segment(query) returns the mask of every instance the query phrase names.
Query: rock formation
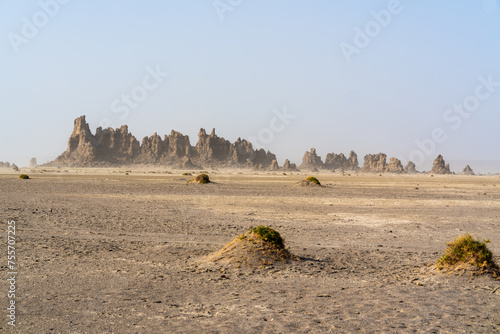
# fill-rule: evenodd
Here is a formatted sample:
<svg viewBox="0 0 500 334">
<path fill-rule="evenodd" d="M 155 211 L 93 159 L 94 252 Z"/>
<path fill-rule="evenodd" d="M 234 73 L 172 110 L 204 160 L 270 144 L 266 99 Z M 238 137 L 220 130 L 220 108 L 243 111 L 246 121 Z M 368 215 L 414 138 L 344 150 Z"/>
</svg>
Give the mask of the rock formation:
<svg viewBox="0 0 500 334">
<path fill-rule="evenodd" d="M 108 128 L 103 130 L 100 126 L 93 135 L 84 115 L 74 120 L 74 128 L 68 142 L 67 150 L 45 166 L 92 167 L 98 167 L 143 164 L 169 166 L 174 168 L 189 169 L 216 168 L 223 167 L 246 168 L 275 171 L 280 169 L 275 155 L 263 149 L 254 150 L 251 143 L 239 137 L 234 143 L 217 136 L 214 128 L 209 135 L 203 128 L 199 131 L 197 145 L 191 146 L 189 137 L 173 130 L 162 138 L 156 133 L 149 137 L 144 137 L 141 143 L 128 131 L 128 127 L 124 125 L 116 129 Z M 315 171 L 324 168 L 331 170 L 341 169 L 355 171 L 359 170 L 358 158 L 355 152 L 351 151 L 348 158 L 343 154 L 327 153 L 324 164 L 314 147 L 304 154 L 300 168 Z M 386 154 L 365 154 L 362 171 L 374 173 L 417 173 L 414 162 L 409 161 L 405 168 L 397 158 L 391 157 L 388 164 Z M 440 154 L 434 161 L 431 173 L 438 174 L 453 174 Z M 286 171 L 298 171 L 296 165 L 286 160 L 281 170 Z M 463 175 L 475 175 L 468 164 L 463 171 Z M 0 168 L 18 168 L 13 164 L 0 162 Z M 36 158 L 31 158 L 30 167 L 36 166 Z"/>
<path fill-rule="evenodd" d="M 38 166 L 37 163 L 37 159 L 35 158 L 31 158 L 30 160 L 29 167 L 32 168 L 36 168 Z"/>
<path fill-rule="evenodd" d="M 325 159 L 324 168 L 335 170 L 335 169 L 350 170 L 358 170 L 359 168 L 357 154 L 353 151 L 351 151 L 348 159 L 343 153 L 337 154 L 333 153 L 328 153 Z"/>
<path fill-rule="evenodd" d="M 475 175 L 474 171 L 472 169 L 469 165 L 466 165 L 462 172 L 463 175 Z"/>
<path fill-rule="evenodd" d="M 276 155 L 262 149 L 254 150 L 251 143 L 239 138 L 234 144 L 216 135 L 214 129 L 209 136 L 204 129 L 200 129 L 196 146 L 191 146 L 189 137 L 172 130 L 170 135 L 165 135 L 163 139 L 156 133 L 149 137 L 144 137 L 141 144 L 132 134 L 128 132 L 128 127 L 124 125 L 117 129 L 108 128 L 108 129 L 97 128 L 95 135 L 92 134 L 84 115 L 75 120 L 74 128 L 69 140 L 67 150 L 47 166 L 93 167 L 131 164 L 158 164 L 187 169 L 206 167 L 219 167 L 232 166 L 244 168 L 260 168 L 264 169 L 277 168 Z"/>
<path fill-rule="evenodd" d="M 14 162 L 11 166 L 11 168 L 15 171 L 19 171 L 19 168 L 18 167 Z"/>
<path fill-rule="evenodd" d="M 279 170 L 279 166 L 277 160 L 275 160 L 277 159 L 273 160 L 270 167 L 269 166 L 269 170 L 274 171 L 275 171 Z"/>
<path fill-rule="evenodd" d="M 411 174 L 417 173 L 416 166 L 412 161 L 409 161 L 405 167 L 404 170 L 406 173 Z"/>
<path fill-rule="evenodd" d="M 348 160 L 348 167 L 353 170 L 359 170 L 358 156 L 357 155 L 352 149 L 351 151 Z"/>
<path fill-rule="evenodd" d="M 365 172 L 384 173 L 387 169 L 387 165 L 386 160 L 387 158 L 386 154 L 380 153 L 378 154 L 369 154 L 365 155 L 364 160 L 364 164 L 361 171 Z"/>
<path fill-rule="evenodd" d="M 297 167 L 295 163 L 289 163 L 291 162 L 287 159 L 286 159 L 283 166 L 283 170 L 286 171 L 298 171 Z"/>
<path fill-rule="evenodd" d="M 321 157 L 316 154 L 316 150 L 315 148 L 311 148 L 310 152 L 306 151 L 304 155 L 302 160 L 302 164 L 298 167 L 301 169 L 305 169 L 314 170 L 314 167 L 318 169 L 323 167 L 323 163 L 321 159 Z"/>
<path fill-rule="evenodd" d="M 11 168 L 11 166 L 9 162 L 1 162 L 0 160 L 0 168 Z"/>
<path fill-rule="evenodd" d="M 210 135 L 206 135 L 205 129 L 201 128 L 198 134 L 198 142 L 195 148 L 198 154 L 200 163 L 203 165 L 209 164 L 212 162 L 227 162 L 228 157 L 234 162 L 239 162 L 233 160 L 233 156 L 231 150 L 234 149 L 233 145 L 228 141 L 223 138 L 218 137 L 215 133 L 215 129 L 213 129 Z"/>
<path fill-rule="evenodd" d="M 446 164 L 444 159 L 443 159 L 442 155 L 438 155 L 436 159 L 434 160 L 433 165 L 431 172 L 431 173 L 436 174 L 451 174 L 449 164 Z"/>
<path fill-rule="evenodd" d="M 400 160 L 394 157 L 391 157 L 388 165 L 387 166 L 387 170 L 385 171 L 392 173 L 404 173 L 404 169 Z"/>
<path fill-rule="evenodd" d="M 383 153 L 379 153 L 377 154 L 369 154 L 365 155 L 364 160 L 364 164 L 362 168 L 363 173 L 364 172 L 383 173 L 387 172 L 392 173 L 404 173 L 405 171 L 400 160 L 394 157 L 390 158 L 389 164 L 387 161 L 387 155 Z"/>
</svg>

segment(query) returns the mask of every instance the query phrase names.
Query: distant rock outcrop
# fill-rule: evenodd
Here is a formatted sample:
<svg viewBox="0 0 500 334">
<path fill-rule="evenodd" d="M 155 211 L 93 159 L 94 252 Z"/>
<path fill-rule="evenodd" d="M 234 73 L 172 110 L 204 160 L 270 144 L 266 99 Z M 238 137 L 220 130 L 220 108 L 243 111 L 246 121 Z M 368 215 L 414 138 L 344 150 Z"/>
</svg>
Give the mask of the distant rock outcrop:
<svg viewBox="0 0 500 334">
<path fill-rule="evenodd" d="M 302 164 L 298 167 L 301 169 L 307 169 L 311 170 L 318 169 L 323 167 L 323 163 L 320 156 L 317 155 L 316 150 L 315 148 L 311 148 L 310 152 L 306 151 L 304 155 L 302 160 Z"/>
<path fill-rule="evenodd" d="M 409 161 L 405 167 L 404 170 L 406 173 L 411 174 L 418 173 L 418 171 L 416 169 L 416 164 L 411 161 Z"/>
<path fill-rule="evenodd" d="M 358 160 L 357 155 L 354 151 L 351 151 L 348 159 L 343 153 L 337 154 L 333 153 L 328 153 L 325 159 L 323 166 L 325 168 L 335 170 L 335 169 L 350 170 L 358 170 L 359 168 Z"/>
<path fill-rule="evenodd" d="M 462 172 L 463 175 L 475 175 L 474 171 L 472 169 L 469 165 L 466 165 Z"/>
<path fill-rule="evenodd" d="M 392 173 L 404 173 L 404 169 L 400 160 L 394 157 L 391 157 L 388 165 L 387 166 L 387 170 L 385 171 Z"/>
<path fill-rule="evenodd" d="M 170 135 L 165 135 L 163 139 L 156 133 L 149 137 L 143 137 L 142 144 L 128 131 L 128 127 L 124 125 L 117 129 L 108 128 L 108 129 L 97 128 L 95 136 L 92 134 L 84 115 L 75 120 L 74 128 L 69 140 L 67 150 L 48 165 L 78 167 L 94 167 L 129 164 L 158 164 L 187 169 L 206 167 L 221 167 L 232 166 L 244 168 L 260 168 L 264 169 L 275 168 L 277 164 L 275 155 L 262 149 L 254 150 L 251 143 L 239 138 L 234 144 L 216 135 L 214 129 L 208 136 L 204 129 L 200 129 L 198 143 L 193 147 L 190 143 L 189 137 L 172 130 Z"/>
<path fill-rule="evenodd" d="M 377 154 L 369 154 L 365 155 L 364 160 L 364 164 L 361 170 L 364 172 L 381 173 L 389 172 L 390 173 L 404 173 L 405 171 L 400 160 L 394 157 L 390 158 L 389 163 L 387 163 L 387 155 L 383 153 L 379 153 Z"/>
<path fill-rule="evenodd" d="M 363 173 L 364 172 L 369 172 L 382 173 L 386 171 L 387 169 L 387 162 L 386 164 L 387 155 L 383 153 L 378 153 L 380 154 L 369 154 L 365 155 L 364 160 L 364 164 L 362 168 Z"/>
<path fill-rule="evenodd" d="M 144 137 L 140 143 L 128 130 L 127 124 L 115 129 L 98 127 L 93 135 L 84 115 L 74 120 L 74 127 L 69 139 L 67 150 L 45 166 L 94 167 L 103 167 L 140 164 L 169 166 L 169 167 L 193 170 L 194 169 L 228 167 L 278 171 L 298 171 L 296 164 L 286 160 L 281 169 L 275 155 L 263 149 L 254 150 L 251 143 L 239 137 L 234 143 L 217 136 L 214 128 L 209 135 L 203 128 L 199 131 L 197 144 L 193 147 L 188 136 L 176 131 L 172 130 L 170 134 L 162 137 L 156 133 L 149 137 Z M 327 153 L 324 164 L 314 147 L 303 155 L 301 169 L 316 171 L 321 169 L 359 171 L 358 155 L 352 150 L 347 158 L 344 154 Z M 413 162 L 408 162 L 404 169 L 400 160 L 392 157 L 387 164 L 387 155 L 383 153 L 365 155 L 361 171 L 372 173 L 418 173 Z M 434 161 L 431 173 L 438 174 L 453 174 L 440 154 Z M 16 165 L 0 162 L 0 168 L 11 168 L 18 169 Z M 475 175 L 468 164 L 463 171 L 463 175 Z M 36 158 L 31 158 L 30 167 L 37 167 Z"/>
<path fill-rule="evenodd" d="M 273 160 L 270 167 L 269 166 L 269 170 L 274 171 L 275 171 L 279 170 L 279 166 L 277 160 Z"/>
<path fill-rule="evenodd" d="M 0 160 L 0 168 L 11 168 L 16 171 L 19 171 L 19 169 L 16 164 L 12 163 L 11 165 L 9 162 L 1 162 Z"/>
<path fill-rule="evenodd" d="M 295 163 L 289 163 L 291 162 L 287 159 L 286 159 L 283 166 L 283 170 L 286 171 L 298 171 L 297 167 Z"/>
<path fill-rule="evenodd" d="M 31 158 L 30 160 L 29 167 L 32 168 L 36 168 L 38 166 L 37 161 L 37 159 L 35 158 Z"/>
<path fill-rule="evenodd" d="M 451 174 L 450 168 L 449 164 L 446 164 L 444 158 L 443 159 L 442 155 L 438 155 L 436 159 L 434 160 L 433 165 L 431 172 L 431 173 L 438 174 Z"/>
</svg>

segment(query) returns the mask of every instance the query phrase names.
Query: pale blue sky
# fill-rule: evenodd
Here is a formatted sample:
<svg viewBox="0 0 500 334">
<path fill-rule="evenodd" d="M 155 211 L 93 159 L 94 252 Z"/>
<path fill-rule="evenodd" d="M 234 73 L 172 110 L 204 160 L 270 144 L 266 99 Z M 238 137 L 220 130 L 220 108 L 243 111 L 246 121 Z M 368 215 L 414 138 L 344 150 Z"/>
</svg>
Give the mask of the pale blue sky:
<svg viewBox="0 0 500 334">
<path fill-rule="evenodd" d="M 40 164 L 49 161 L 64 151 L 76 117 L 86 114 L 92 130 L 102 124 L 118 127 L 125 123 L 138 139 L 156 132 L 163 136 L 174 129 L 190 136 L 192 145 L 196 144 L 199 127 L 216 129 L 217 134 L 233 142 L 238 138 L 258 138 L 270 128 L 276 110 L 286 110 L 296 117 L 283 127 L 274 127 L 273 138 L 253 143 L 277 154 L 281 165 L 286 157 L 299 164 L 304 152 L 314 146 L 323 158 L 330 152 L 357 151 L 361 165 L 364 154 L 381 152 L 406 160 L 411 156 L 420 160 L 419 169 L 429 169 L 434 159 L 440 152 L 456 171 L 463 168 L 462 161 L 468 161 L 479 170 L 500 172 L 500 162 L 486 166 L 485 161 L 500 161 L 500 85 L 494 86 L 500 79 L 500 9 L 496 1 L 400 1 L 399 6 L 392 1 L 266 1 L 262 0 L 174 1 L 93 1 L 73 0 L 48 9 L 52 17 L 45 13 L 40 4 L 55 4 L 57 0 L 26 1 L 0 0 L 0 160 L 27 166 L 30 157 L 37 157 Z M 340 46 L 349 44 L 355 47 L 356 27 L 372 36 L 367 46 L 361 45 L 348 62 Z M 147 79 L 150 89 L 143 97 L 143 80 L 155 67 L 170 74 L 157 84 Z M 131 95 L 134 89 L 139 103 L 125 113 L 122 94 Z M 446 111 L 455 105 L 470 102 L 468 118 Z M 384 13 L 390 13 L 390 22 L 377 23 L 373 11 L 389 22 Z M 216 11 L 214 3 L 232 9 L 222 13 Z M 432 139 L 434 129 L 442 129 L 439 141 Z M 481 77 L 494 83 L 482 88 Z M 39 31 L 35 34 L 28 29 L 31 23 Z M 428 145 L 420 149 L 415 141 L 424 142 Z M 482 99 L 474 97 L 478 89 Z"/>
</svg>

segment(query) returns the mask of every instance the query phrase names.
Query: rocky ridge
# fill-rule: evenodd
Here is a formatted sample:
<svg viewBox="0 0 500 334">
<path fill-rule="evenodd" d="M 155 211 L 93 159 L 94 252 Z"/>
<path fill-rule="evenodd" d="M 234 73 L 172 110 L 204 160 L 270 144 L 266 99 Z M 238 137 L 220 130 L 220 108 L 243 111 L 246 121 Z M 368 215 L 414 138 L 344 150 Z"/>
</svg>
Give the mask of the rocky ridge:
<svg viewBox="0 0 500 334">
<path fill-rule="evenodd" d="M 75 120 L 73 131 L 69 139 L 67 150 L 52 162 L 46 165 L 77 167 L 101 167 L 119 165 L 144 164 L 157 164 L 187 169 L 207 167 L 269 168 L 277 168 L 276 156 L 270 152 L 262 149 L 254 150 L 251 143 L 240 138 L 235 143 L 231 143 L 223 138 L 216 135 L 214 130 L 208 135 L 204 129 L 200 129 L 198 136 L 198 142 L 195 146 L 191 146 L 189 137 L 173 130 L 162 138 L 156 133 L 149 137 L 144 137 L 141 144 L 128 130 L 128 126 L 124 125 L 116 129 L 109 128 L 105 129 L 98 127 L 94 135 L 90 130 L 84 115 Z"/>
<path fill-rule="evenodd" d="M 73 131 L 69 139 L 67 150 L 46 166 L 93 167 L 103 167 L 140 164 L 145 165 L 160 165 L 184 169 L 217 168 L 222 167 L 247 168 L 276 171 L 299 171 L 299 168 L 316 172 L 320 170 L 338 171 L 358 171 L 370 173 L 418 173 L 415 164 L 409 161 L 404 168 L 400 160 L 392 156 L 387 163 L 387 155 L 383 153 L 364 155 L 364 165 L 360 168 L 357 154 L 351 150 L 348 158 L 342 153 L 327 153 L 324 163 L 314 148 L 305 152 L 300 167 L 286 159 L 282 168 L 277 162 L 276 155 L 263 149 L 254 150 L 251 143 L 239 137 L 233 144 L 221 137 L 217 136 L 214 128 L 209 135 L 202 127 L 198 134 L 198 141 L 195 146 L 191 146 L 189 136 L 173 130 L 162 138 L 156 133 L 149 137 L 144 137 L 140 143 L 128 130 L 127 124 L 115 129 L 98 127 L 93 135 L 84 115 L 75 119 Z M 452 174 L 449 165 L 445 163 L 444 158 L 440 154 L 434 161 L 431 173 L 438 174 Z M 475 175 L 469 165 L 463 171 L 463 175 Z M 0 163 L 0 167 L 15 167 L 7 163 Z M 32 159 L 33 165 L 37 161 Z"/>
<path fill-rule="evenodd" d="M 337 154 L 333 153 L 328 153 L 325 159 L 324 168 L 334 170 L 338 169 L 345 170 L 351 170 L 355 171 L 359 169 L 359 166 L 357 154 L 351 150 L 348 159 L 343 153 Z"/>
</svg>

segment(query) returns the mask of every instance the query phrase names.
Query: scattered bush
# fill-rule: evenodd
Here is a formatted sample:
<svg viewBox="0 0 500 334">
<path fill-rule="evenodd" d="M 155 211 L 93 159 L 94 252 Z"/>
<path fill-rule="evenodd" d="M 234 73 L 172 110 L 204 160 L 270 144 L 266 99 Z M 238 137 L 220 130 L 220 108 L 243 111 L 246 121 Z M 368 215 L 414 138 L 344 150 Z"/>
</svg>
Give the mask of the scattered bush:
<svg viewBox="0 0 500 334">
<path fill-rule="evenodd" d="M 208 175 L 204 173 L 202 174 L 200 174 L 193 179 L 187 182 L 189 183 L 193 182 L 201 184 L 206 184 L 211 182 Z"/>
<path fill-rule="evenodd" d="M 313 183 L 319 185 L 321 185 L 318 179 L 312 176 L 310 176 L 305 179 L 305 180 Z"/>
<path fill-rule="evenodd" d="M 456 266 L 466 264 L 482 268 L 486 267 L 497 268 L 497 266 L 494 262 L 492 252 L 485 246 L 490 241 L 487 239 L 482 242 L 473 238 L 469 233 L 458 237 L 453 242 L 447 243 L 446 253 L 436 263 L 438 269 L 441 269 L 446 266 Z"/>
<path fill-rule="evenodd" d="M 251 229 L 250 232 L 252 232 L 258 236 L 263 240 L 272 244 L 277 248 L 279 249 L 283 249 L 285 248 L 283 240 L 278 232 L 271 228 L 266 226 L 261 225 Z"/>
<path fill-rule="evenodd" d="M 185 176 L 191 176 L 192 174 L 188 172 L 186 172 L 181 175 Z"/>
<path fill-rule="evenodd" d="M 22 174 L 18 177 L 21 179 L 30 179 L 28 175 L 24 174 Z"/>
</svg>

